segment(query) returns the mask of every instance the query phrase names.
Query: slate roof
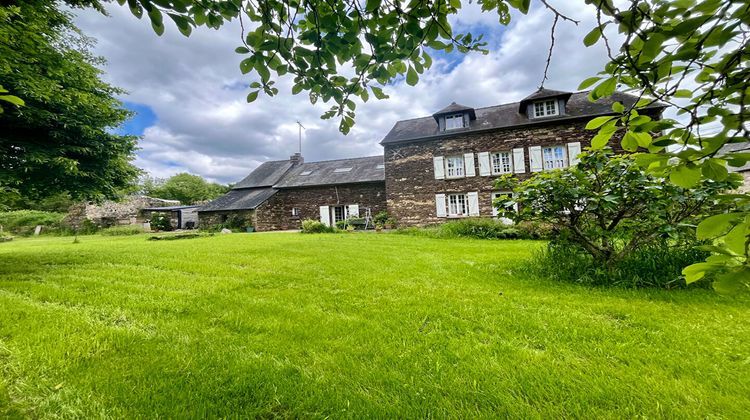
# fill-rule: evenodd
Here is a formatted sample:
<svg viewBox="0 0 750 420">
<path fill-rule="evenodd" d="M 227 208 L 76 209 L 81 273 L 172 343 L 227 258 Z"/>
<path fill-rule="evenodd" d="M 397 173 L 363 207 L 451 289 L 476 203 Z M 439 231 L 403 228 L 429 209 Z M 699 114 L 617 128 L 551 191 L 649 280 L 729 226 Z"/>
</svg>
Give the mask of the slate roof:
<svg viewBox="0 0 750 420">
<path fill-rule="evenodd" d="M 141 210 L 146 211 L 174 211 L 193 208 L 202 207 L 199 205 L 179 205 L 181 206 L 177 206 L 155 207 L 150 207 L 141 209 Z"/>
<path fill-rule="evenodd" d="M 198 212 L 237 210 L 247 210 L 254 209 L 276 193 L 278 191 L 273 188 L 253 188 L 249 189 L 234 189 L 222 196 L 198 208 Z"/>
<path fill-rule="evenodd" d="M 233 188 L 235 189 L 244 188 L 270 187 L 279 181 L 283 176 L 294 164 L 289 160 L 284 160 L 282 161 L 269 161 L 263 163 L 242 180 L 237 183 Z"/>
<path fill-rule="evenodd" d="M 423 139 L 427 140 L 437 136 L 444 137 L 461 133 L 548 123 L 552 121 L 563 121 L 612 113 L 611 107 L 613 102 L 620 101 L 629 106 L 637 101 L 637 97 L 626 93 L 616 92 L 611 96 L 591 103 L 587 98 L 588 92 L 571 93 L 566 107 L 565 114 L 558 117 L 548 117 L 536 119 L 530 118 L 526 115 L 519 112 L 519 102 L 499 105 L 475 109 L 477 119 L 471 121 L 469 127 L 440 132 L 437 124 L 432 116 L 399 121 L 394 126 L 381 142 L 381 144 L 386 144 Z M 649 106 L 650 109 L 663 109 L 665 105 L 656 103 Z M 545 95 L 556 91 L 546 90 Z M 558 94 L 567 94 L 565 91 Z"/>
<path fill-rule="evenodd" d="M 385 181 L 383 165 L 385 160 L 382 156 L 375 156 L 324 161 L 304 163 L 295 167 L 274 186 L 274 188 L 284 188 L 342 184 Z M 352 168 L 351 170 L 337 173 L 336 169 Z M 309 172 L 306 176 L 302 174 Z"/>
</svg>

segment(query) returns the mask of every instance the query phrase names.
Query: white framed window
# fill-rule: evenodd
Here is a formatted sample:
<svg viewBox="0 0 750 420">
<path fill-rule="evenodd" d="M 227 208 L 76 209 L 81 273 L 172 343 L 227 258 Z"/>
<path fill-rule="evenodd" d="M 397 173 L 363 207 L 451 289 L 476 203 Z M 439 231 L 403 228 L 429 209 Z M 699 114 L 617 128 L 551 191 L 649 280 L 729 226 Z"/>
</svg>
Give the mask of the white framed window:
<svg viewBox="0 0 750 420">
<path fill-rule="evenodd" d="M 467 216 L 469 212 L 468 205 L 467 194 L 450 194 L 447 196 L 448 212 L 447 211 L 448 216 Z"/>
<path fill-rule="evenodd" d="M 294 217 L 299 217 L 300 213 L 300 212 L 299 208 L 295 207 L 294 206 L 291 210 L 291 216 Z"/>
<path fill-rule="evenodd" d="M 542 147 L 543 163 L 543 170 L 558 169 L 568 167 L 567 163 L 566 148 L 565 146 L 553 146 L 549 147 Z"/>
<path fill-rule="evenodd" d="M 513 224 L 512 220 L 506 217 L 500 217 L 500 213 L 498 209 L 494 205 L 494 201 L 502 196 L 507 196 L 511 198 L 513 197 L 512 192 L 508 191 L 497 191 L 492 193 L 491 197 L 493 205 L 492 206 L 492 216 L 499 219 L 502 223 L 507 224 Z M 506 207 L 506 211 L 510 211 L 517 212 L 518 208 L 517 204 L 512 205 L 514 206 Z"/>
<path fill-rule="evenodd" d="M 464 166 L 464 156 L 450 156 L 445 158 L 446 173 L 446 177 L 451 178 L 465 177 Z"/>
<path fill-rule="evenodd" d="M 448 130 L 460 128 L 464 128 L 464 121 L 463 114 L 454 114 L 450 115 L 445 115 L 445 129 Z"/>
<path fill-rule="evenodd" d="M 343 168 L 337 168 L 333 171 L 336 173 L 350 172 L 353 168 L 351 167 L 345 167 Z"/>
<path fill-rule="evenodd" d="M 537 117 L 553 116 L 559 114 L 557 100 L 546 100 L 533 103 L 534 109 L 534 116 Z"/>
<path fill-rule="evenodd" d="M 509 150 L 508 152 L 502 152 L 492 153 L 491 158 L 491 166 L 493 175 L 498 174 L 509 173 L 513 172 L 513 158 L 512 154 Z"/>
</svg>

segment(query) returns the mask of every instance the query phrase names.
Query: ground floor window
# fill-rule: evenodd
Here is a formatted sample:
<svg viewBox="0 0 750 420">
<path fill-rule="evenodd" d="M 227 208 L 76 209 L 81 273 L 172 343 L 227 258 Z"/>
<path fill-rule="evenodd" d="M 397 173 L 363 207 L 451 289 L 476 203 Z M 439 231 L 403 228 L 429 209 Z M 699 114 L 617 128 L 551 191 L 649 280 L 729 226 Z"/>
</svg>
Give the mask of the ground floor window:
<svg viewBox="0 0 750 420">
<path fill-rule="evenodd" d="M 291 213 L 292 217 L 299 217 L 300 213 L 300 212 L 299 208 L 295 207 L 291 209 Z"/>
<path fill-rule="evenodd" d="M 466 194 L 448 194 L 448 216 L 467 216 L 469 212 L 468 211 L 467 198 Z"/>
<path fill-rule="evenodd" d="M 344 206 L 332 206 L 331 209 L 333 226 L 336 222 L 341 221 L 346 219 L 346 207 Z"/>
<path fill-rule="evenodd" d="M 555 146 L 551 147 L 543 147 L 543 168 L 546 170 L 554 169 L 558 169 L 567 167 L 566 151 L 564 146 Z"/>
</svg>

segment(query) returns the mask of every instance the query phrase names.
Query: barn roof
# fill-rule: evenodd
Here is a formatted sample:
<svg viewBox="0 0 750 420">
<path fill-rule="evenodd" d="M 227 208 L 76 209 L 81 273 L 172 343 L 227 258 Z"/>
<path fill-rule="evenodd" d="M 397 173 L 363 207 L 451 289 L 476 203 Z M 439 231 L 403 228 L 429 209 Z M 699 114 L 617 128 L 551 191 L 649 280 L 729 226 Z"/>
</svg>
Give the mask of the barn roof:
<svg viewBox="0 0 750 420">
<path fill-rule="evenodd" d="M 256 208 L 277 192 L 277 190 L 272 188 L 254 188 L 252 189 L 234 189 L 212 201 L 198 208 L 199 212 L 237 210 L 250 210 Z"/>
<path fill-rule="evenodd" d="M 384 166 L 384 159 L 382 155 L 375 156 L 304 163 L 293 168 L 273 188 L 285 188 L 343 184 L 385 181 Z"/>
<path fill-rule="evenodd" d="M 269 187 L 278 182 L 293 165 L 293 163 L 289 160 L 284 160 L 280 161 L 269 161 L 263 163 L 242 180 L 232 187 L 235 189 L 248 188 Z"/>
</svg>

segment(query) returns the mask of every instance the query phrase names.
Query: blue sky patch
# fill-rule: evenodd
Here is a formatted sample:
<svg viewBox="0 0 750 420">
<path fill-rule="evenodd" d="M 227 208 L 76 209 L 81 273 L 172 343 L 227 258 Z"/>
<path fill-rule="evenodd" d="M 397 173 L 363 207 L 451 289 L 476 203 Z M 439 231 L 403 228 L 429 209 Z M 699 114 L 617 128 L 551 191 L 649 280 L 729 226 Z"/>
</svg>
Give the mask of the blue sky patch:
<svg viewBox="0 0 750 420">
<path fill-rule="evenodd" d="M 152 108 L 147 105 L 125 101 L 123 103 L 125 108 L 135 113 L 135 115 L 128 120 L 115 131 L 117 134 L 124 135 L 129 135 L 142 136 L 146 128 L 155 125 L 158 119 Z"/>
</svg>

